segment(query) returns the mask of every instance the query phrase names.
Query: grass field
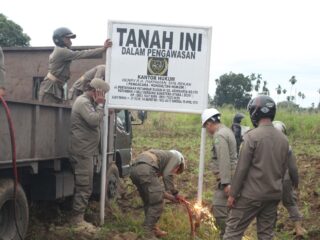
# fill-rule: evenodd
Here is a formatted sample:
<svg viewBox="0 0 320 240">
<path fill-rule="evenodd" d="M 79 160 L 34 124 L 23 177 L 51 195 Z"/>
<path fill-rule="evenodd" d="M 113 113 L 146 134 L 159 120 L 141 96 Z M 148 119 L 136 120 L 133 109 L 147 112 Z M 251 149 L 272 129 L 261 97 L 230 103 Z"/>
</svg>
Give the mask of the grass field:
<svg viewBox="0 0 320 240">
<path fill-rule="evenodd" d="M 177 177 L 177 185 L 183 195 L 190 201 L 195 201 L 197 194 L 198 172 L 201 127 L 199 115 L 149 112 L 148 117 L 144 124 L 133 127 L 133 156 L 143 151 L 151 148 L 160 149 L 176 149 L 182 152 L 187 159 L 188 165 L 186 172 Z M 299 198 L 299 207 L 305 218 L 303 225 L 309 232 L 305 239 L 320 239 L 320 146 L 320 114 L 296 113 L 279 111 L 276 118 L 286 123 L 289 134 L 289 139 L 297 158 L 301 181 L 298 194 Z M 123 179 L 121 199 L 112 204 L 107 215 L 106 223 L 100 231 L 98 235 L 94 237 L 76 233 L 71 229 L 63 230 L 60 234 L 54 223 L 45 229 L 46 237 L 42 236 L 31 226 L 28 240 L 47 239 L 99 239 L 130 240 L 141 239 L 143 232 L 141 225 L 143 218 L 142 203 L 135 188 L 129 179 Z M 171 234 L 164 239 L 171 240 L 189 239 L 190 228 L 186 209 L 181 205 L 167 203 L 159 225 Z M 207 136 L 206 147 L 206 156 L 204 180 L 203 205 L 210 208 L 214 192 L 215 182 L 210 166 L 210 157 L 211 139 Z M 292 224 L 285 209 L 279 205 L 276 240 L 294 239 L 292 232 Z M 210 223 L 201 223 L 196 239 L 208 240 L 218 239 L 218 233 Z M 220 109 L 222 113 L 222 121 L 230 127 L 235 111 L 231 108 Z M 254 222 L 246 233 L 247 239 L 256 239 Z M 243 120 L 243 125 L 251 126 L 250 120 L 248 116 Z M 97 212 L 97 204 L 92 203 L 91 213 Z M 38 218 L 31 221 L 41 224 Z M 51 221 L 57 222 L 55 215 Z M 61 217 L 61 212 L 57 215 Z"/>
<path fill-rule="evenodd" d="M 296 113 L 288 112 L 280 110 L 277 115 L 276 120 L 280 120 L 286 123 L 290 142 L 296 155 L 301 179 L 300 189 L 298 194 L 300 198 L 299 207 L 305 218 L 304 225 L 310 233 L 309 239 L 320 239 L 320 222 L 319 224 L 320 203 L 318 195 L 320 188 L 319 172 L 320 168 L 320 115 L 300 112 Z M 183 193 L 191 200 L 196 199 L 197 193 L 198 167 L 198 162 L 200 147 L 200 115 L 163 113 L 149 113 L 149 117 L 144 125 L 135 127 L 134 132 L 134 143 L 133 145 L 135 153 L 151 148 L 168 149 L 178 149 L 185 155 L 188 162 L 188 168 L 187 173 L 178 177 L 178 185 Z M 174 214 L 177 208 L 168 206 L 160 224 L 172 233 L 167 239 L 186 239 L 184 234 L 189 232 L 189 227 L 186 212 L 179 208 L 182 214 Z M 210 206 L 214 192 L 215 181 L 211 173 L 210 162 L 210 151 L 212 142 L 208 135 L 206 143 L 206 164 L 205 171 L 203 200 L 206 205 Z M 291 230 L 293 225 L 288 219 L 287 213 L 283 207 L 279 207 L 279 214 L 277 239 L 294 239 Z M 222 121 L 226 126 L 231 126 L 233 117 L 236 112 L 231 108 L 220 109 L 222 113 Z M 202 224 L 199 239 L 215 239 L 215 233 L 209 225 Z M 246 234 L 252 239 L 256 239 L 253 225 Z M 248 114 L 244 111 L 246 117 L 243 121 L 243 125 L 252 126 Z"/>
</svg>

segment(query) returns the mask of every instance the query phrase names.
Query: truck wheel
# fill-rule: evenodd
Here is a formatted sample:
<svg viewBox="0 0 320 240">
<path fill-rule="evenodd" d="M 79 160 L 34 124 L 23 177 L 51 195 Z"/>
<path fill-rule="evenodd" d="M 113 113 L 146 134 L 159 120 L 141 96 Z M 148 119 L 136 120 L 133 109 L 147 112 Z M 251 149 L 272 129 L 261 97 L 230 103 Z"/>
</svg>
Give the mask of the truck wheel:
<svg viewBox="0 0 320 240">
<path fill-rule="evenodd" d="M 108 203 L 116 199 L 119 193 L 120 182 L 119 173 L 117 166 L 114 164 L 110 164 L 108 167 L 107 173 L 106 176 L 106 202 Z"/>
<path fill-rule="evenodd" d="M 16 240 L 21 240 L 20 236 L 23 238 L 25 238 L 27 231 L 29 216 L 29 211 L 27 199 L 23 189 L 20 184 L 17 186 L 16 205 L 16 221 L 14 215 L 14 202 L 13 198 L 14 188 L 14 183 L 12 179 L 0 179 L 0 233 L 1 239 Z M 19 230 L 19 234 L 17 230 L 17 226 Z"/>
</svg>

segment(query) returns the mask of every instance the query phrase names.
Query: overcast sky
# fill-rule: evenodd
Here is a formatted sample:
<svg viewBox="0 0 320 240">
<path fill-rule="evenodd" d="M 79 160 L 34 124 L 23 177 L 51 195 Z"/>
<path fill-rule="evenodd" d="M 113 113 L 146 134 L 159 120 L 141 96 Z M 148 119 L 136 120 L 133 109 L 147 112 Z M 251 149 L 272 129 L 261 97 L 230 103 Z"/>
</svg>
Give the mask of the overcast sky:
<svg viewBox="0 0 320 240">
<path fill-rule="evenodd" d="M 31 46 L 53 46 L 52 33 L 54 29 L 63 26 L 70 28 L 78 36 L 73 42 L 73 46 L 90 45 L 102 45 L 107 35 L 107 26 L 108 20 L 115 20 L 158 23 L 203 26 L 212 26 L 212 45 L 210 83 L 209 92 L 212 96 L 215 91 L 215 79 L 221 75 L 230 71 L 247 75 L 254 73 L 262 73 L 263 80 L 267 80 L 271 95 L 276 101 L 285 99 L 284 95 L 278 98 L 275 89 L 279 84 L 290 92 L 290 86 L 289 80 L 293 74 L 297 80 L 293 92 L 303 92 L 306 96 L 305 100 L 298 99 L 297 103 L 303 106 L 311 106 L 312 101 L 318 105 L 320 94 L 316 92 L 320 87 L 320 32 L 319 28 L 320 20 L 320 2 L 316 0 L 229 0 L 198 0 L 194 1 L 184 0 L 163 0 L 159 1 L 143 0 L 120 0 L 110 1 L 102 0 L 76 1 L 58 0 L 52 1 L 40 0 L 1 0 L 0 11 L 10 19 L 20 25 L 31 38 Z"/>
</svg>

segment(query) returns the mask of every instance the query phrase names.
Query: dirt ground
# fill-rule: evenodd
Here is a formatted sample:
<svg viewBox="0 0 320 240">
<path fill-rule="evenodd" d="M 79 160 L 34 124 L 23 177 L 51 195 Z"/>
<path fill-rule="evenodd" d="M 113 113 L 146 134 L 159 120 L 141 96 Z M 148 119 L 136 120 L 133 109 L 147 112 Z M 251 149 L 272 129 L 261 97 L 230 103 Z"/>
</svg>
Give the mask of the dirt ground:
<svg viewBox="0 0 320 240">
<path fill-rule="evenodd" d="M 135 203 L 138 196 L 129 179 L 125 179 L 122 183 L 122 189 L 119 195 L 119 198 L 116 203 L 120 212 L 113 213 L 108 206 L 106 210 L 106 221 L 109 225 L 103 228 L 95 235 L 85 232 L 78 232 L 67 224 L 67 222 L 70 206 L 70 200 L 63 203 L 51 202 L 39 202 L 31 204 L 31 215 L 27 240 L 54 240 L 58 239 L 63 240 L 77 239 L 81 240 L 92 239 L 125 240 L 135 240 L 142 239 L 140 234 L 134 231 L 130 231 L 124 226 L 118 226 L 113 229 L 113 221 L 119 225 L 119 214 L 130 214 L 134 220 L 134 215 L 142 213 L 142 208 Z M 300 185 L 298 193 L 300 210 L 304 216 L 303 226 L 308 230 L 308 235 L 303 239 L 320 240 L 320 159 L 316 157 L 311 157 L 306 155 L 302 155 L 298 157 L 298 162 L 300 178 Z M 292 233 L 293 227 L 293 223 L 288 220 L 288 214 L 281 205 L 278 212 L 277 233 L 277 239 L 295 239 Z M 197 192 L 196 186 L 191 183 L 197 183 L 198 176 L 192 172 L 188 172 L 179 178 L 178 186 L 188 199 L 195 199 Z M 90 209 L 86 215 L 86 219 L 94 224 L 98 225 L 99 213 L 99 203 L 94 201 L 90 203 Z M 210 172 L 205 172 L 205 177 L 204 188 L 209 188 L 212 184 L 212 180 L 210 176 Z M 192 169 L 197 167 L 195 163 L 188 167 Z M 255 232 L 254 223 L 250 229 Z M 206 204 L 210 205 L 208 198 Z M 255 234 L 249 234 L 254 236 Z"/>
</svg>

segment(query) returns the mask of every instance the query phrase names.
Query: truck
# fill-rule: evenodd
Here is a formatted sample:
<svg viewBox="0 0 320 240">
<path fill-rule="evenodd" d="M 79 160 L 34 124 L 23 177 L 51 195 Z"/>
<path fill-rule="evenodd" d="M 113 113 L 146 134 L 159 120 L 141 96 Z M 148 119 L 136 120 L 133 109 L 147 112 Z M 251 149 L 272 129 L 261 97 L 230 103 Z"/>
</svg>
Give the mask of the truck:
<svg viewBox="0 0 320 240">
<path fill-rule="evenodd" d="M 70 198 L 74 195 L 74 175 L 69 161 L 68 144 L 70 124 L 71 106 L 67 104 L 43 104 L 35 99 L 28 99 L 21 94 L 19 98 L 9 98 L 16 95 L 9 93 L 6 101 L 11 113 L 15 134 L 16 160 L 16 167 L 18 174 L 18 183 L 14 200 L 15 181 L 13 173 L 14 169 L 12 155 L 12 143 L 10 139 L 10 132 L 4 105 L 0 103 L 0 238 L 14 240 L 24 238 L 27 232 L 29 217 L 29 203 L 33 201 L 52 201 Z M 108 114 L 108 128 L 106 186 L 106 201 L 116 197 L 119 185 L 119 179 L 128 175 L 130 169 L 132 137 L 132 116 L 128 110 L 116 110 Z M 100 195 L 101 168 L 98 163 L 95 168 L 93 194 Z M 19 84 L 25 85 L 24 88 L 34 87 L 28 85 L 28 80 Z M 9 81 L 13 84 L 18 82 Z"/>
</svg>

